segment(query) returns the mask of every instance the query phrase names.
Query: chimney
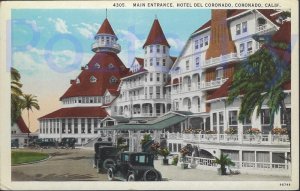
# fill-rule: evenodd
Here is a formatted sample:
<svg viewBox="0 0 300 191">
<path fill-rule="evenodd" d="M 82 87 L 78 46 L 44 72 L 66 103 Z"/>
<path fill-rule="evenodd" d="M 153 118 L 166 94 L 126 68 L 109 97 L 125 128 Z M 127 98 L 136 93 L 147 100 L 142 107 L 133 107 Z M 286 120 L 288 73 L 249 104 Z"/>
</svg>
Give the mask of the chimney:
<svg viewBox="0 0 300 191">
<path fill-rule="evenodd" d="M 211 28 L 211 33 L 209 46 L 206 53 L 206 60 L 211 58 L 218 57 L 221 55 L 225 55 L 231 53 L 236 52 L 236 48 L 234 42 L 232 41 L 230 32 L 226 19 L 228 10 L 222 10 L 218 9 L 218 10 L 213 9 L 212 11 Z"/>
</svg>

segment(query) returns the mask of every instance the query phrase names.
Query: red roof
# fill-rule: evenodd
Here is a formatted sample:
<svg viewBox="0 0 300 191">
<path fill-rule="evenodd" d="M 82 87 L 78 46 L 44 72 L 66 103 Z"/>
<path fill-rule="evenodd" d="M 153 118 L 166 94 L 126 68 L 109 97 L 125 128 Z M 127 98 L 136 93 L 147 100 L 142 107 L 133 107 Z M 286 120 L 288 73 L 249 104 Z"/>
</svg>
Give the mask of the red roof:
<svg viewBox="0 0 300 191">
<path fill-rule="evenodd" d="M 128 70 L 119 58 L 115 53 L 107 52 L 100 52 L 95 54 L 88 64 L 88 69 L 84 69 L 78 76 L 80 83 L 76 83 L 76 79 L 69 88 L 60 99 L 69 97 L 84 96 L 101 96 L 105 93 L 106 89 L 117 90 L 118 86 L 120 82 L 120 79 L 128 74 Z M 95 83 L 90 82 L 90 79 L 93 75 L 97 79 Z M 117 79 L 117 83 L 111 83 L 110 80 L 113 76 Z M 98 69 L 95 65 L 97 63 L 101 66 Z M 113 68 L 108 67 L 112 63 Z"/>
<path fill-rule="evenodd" d="M 232 78 L 229 78 L 221 87 L 215 90 L 212 94 L 207 97 L 207 100 L 210 100 L 219 98 L 226 97 L 228 96 L 228 92 L 230 87 L 232 83 Z"/>
<path fill-rule="evenodd" d="M 108 114 L 104 108 L 100 107 L 73 107 L 69 108 L 62 108 L 39 118 L 39 119 L 56 118 L 64 118 L 73 117 L 71 118 L 86 117 L 103 118 L 107 116 Z"/>
<path fill-rule="evenodd" d="M 97 33 L 98 34 L 108 34 L 115 35 L 115 34 L 107 18 L 103 21 L 103 22 L 100 28 Z"/>
<path fill-rule="evenodd" d="M 135 58 L 141 67 L 144 67 L 144 59 L 142 58 L 137 57 Z"/>
<path fill-rule="evenodd" d="M 174 78 L 176 79 L 173 79 L 173 84 L 179 84 L 179 82 L 178 78 Z"/>
<path fill-rule="evenodd" d="M 17 120 L 16 122 L 18 127 L 22 133 L 31 133 L 29 129 L 25 123 L 22 117 L 20 116 Z"/>
<path fill-rule="evenodd" d="M 155 19 L 153 23 L 152 27 L 150 31 L 147 39 L 144 45 L 143 44 L 143 48 L 148 45 L 154 44 L 158 44 L 163 45 L 170 47 L 169 43 L 167 41 L 162 29 L 158 20 L 159 19 Z"/>
<path fill-rule="evenodd" d="M 118 91 L 114 89 L 108 89 L 109 93 L 114 96 L 118 96 L 119 95 L 119 91 Z"/>
<path fill-rule="evenodd" d="M 272 41 L 277 42 L 283 42 L 287 44 L 290 44 L 291 42 L 291 22 L 284 22 L 281 26 L 279 30 L 272 36 Z"/>
<path fill-rule="evenodd" d="M 278 26 L 279 25 L 276 21 L 277 17 L 277 15 L 271 16 L 269 16 L 277 11 L 273 9 L 257 9 L 257 11 L 258 11 L 271 21 Z M 243 12 L 247 11 L 247 9 L 228 9 L 227 16 L 227 18 L 229 18 L 237 15 Z M 207 28 L 211 26 L 211 20 L 208 21 L 195 31 L 192 33 L 195 33 L 202 30 Z"/>
</svg>

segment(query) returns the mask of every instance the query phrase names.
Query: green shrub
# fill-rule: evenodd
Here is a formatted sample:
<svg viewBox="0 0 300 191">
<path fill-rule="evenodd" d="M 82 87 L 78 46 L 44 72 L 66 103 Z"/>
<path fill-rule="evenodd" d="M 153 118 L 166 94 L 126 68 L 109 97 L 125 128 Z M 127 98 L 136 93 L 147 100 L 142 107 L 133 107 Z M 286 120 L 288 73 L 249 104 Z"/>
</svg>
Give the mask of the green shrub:
<svg viewBox="0 0 300 191">
<path fill-rule="evenodd" d="M 173 156 L 172 165 L 175 165 L 176 166 L 178 162 L 178 156 L 177 154 L 174 158 Z"/>
</svg>

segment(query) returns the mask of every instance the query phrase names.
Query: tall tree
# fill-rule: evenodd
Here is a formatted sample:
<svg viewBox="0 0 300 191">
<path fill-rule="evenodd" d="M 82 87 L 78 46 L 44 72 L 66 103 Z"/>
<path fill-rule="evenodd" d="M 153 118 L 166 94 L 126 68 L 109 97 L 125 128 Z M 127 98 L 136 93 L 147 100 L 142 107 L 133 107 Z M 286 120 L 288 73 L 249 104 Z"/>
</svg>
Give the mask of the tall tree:
<svg viewBox="0 0 300 191">
<path fill-rule="evenodd" d="M 23 100 L 22 98 L 23 94 L 21 89 L 22 85 L 20 82 L 21 76 L 17 69 L 11 67 L 11 122 L 14 123 L 15 123 L 18 118 L 19 118 L 21 114 L 21 110 L 23 106 Z"/>
<path fill-rule="evenodd" d="M 30 128 L 30 121 L 29 114 L 29 110 L 33 111 L 33 107 L 34 108 L 38 110 L 41 108 L 39 107 L 37 99 L 36 99 L 37 97 L 33 95 L 29 94 L 25 94 L 23 95 L 24 99 L 24 103 L 23 108 L 27 110 L 28 118 L 28 128 Z"/>
</svg>

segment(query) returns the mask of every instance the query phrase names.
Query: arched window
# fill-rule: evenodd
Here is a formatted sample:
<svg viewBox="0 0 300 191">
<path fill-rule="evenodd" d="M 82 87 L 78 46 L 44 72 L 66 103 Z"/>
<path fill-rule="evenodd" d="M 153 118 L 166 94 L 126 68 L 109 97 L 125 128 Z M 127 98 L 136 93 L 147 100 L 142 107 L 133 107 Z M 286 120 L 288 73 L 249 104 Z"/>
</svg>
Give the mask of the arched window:
<svg viewBox="0 0 300 191">
<path fill-rule="evenodd" d="M 93 83 L 94 83 L 98 80 L 93 76 L 90 77 L 90 82 Z"/>
<path fill-rule="evenodd" d="M 85 65 L 85 69 L 88 69 L 88 65 Z"/>
<path fill-rule="evenodd" d="M 117 83 L 117 78 L 113 76 L 110 78 L 110 83 Z"/>
<path fill-rule="evenodd" d="M 76 79 L 76 84 L 79 84 L 80 82 L 79 78 Z"/>
</svg>

